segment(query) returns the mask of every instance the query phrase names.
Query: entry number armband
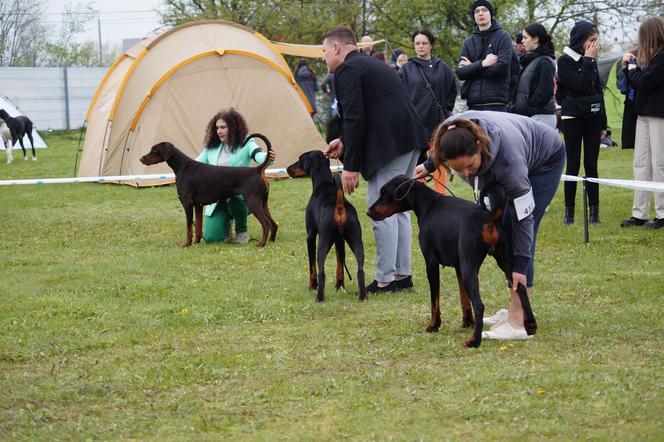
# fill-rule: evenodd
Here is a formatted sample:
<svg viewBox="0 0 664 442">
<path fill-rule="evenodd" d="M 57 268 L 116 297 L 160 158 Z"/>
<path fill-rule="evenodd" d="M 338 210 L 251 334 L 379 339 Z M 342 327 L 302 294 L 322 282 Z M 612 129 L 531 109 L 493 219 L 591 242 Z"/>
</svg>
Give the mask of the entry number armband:
<svg viewBox="0 0 664 442">
<path fill-rule="evenodd" d="M 514 199 L 514 205 L 516 210 L 517 218 L 520 221 L 530 215 L 534 211 L 535 205 L 532 189 L 532 187 L 526 194 L 518 198 Z"/>
</svg>

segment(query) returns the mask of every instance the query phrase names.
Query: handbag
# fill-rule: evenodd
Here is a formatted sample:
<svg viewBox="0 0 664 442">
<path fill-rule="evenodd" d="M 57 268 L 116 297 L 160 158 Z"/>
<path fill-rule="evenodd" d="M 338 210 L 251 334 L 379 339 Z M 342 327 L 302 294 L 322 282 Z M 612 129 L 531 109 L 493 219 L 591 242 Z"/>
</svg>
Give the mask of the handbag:
<svg viewBox="0 0 664 442">
<path fill-rule="evenodd" d="M 425 82 L 425 86 L 431 94 L 438 112 L 439 123 L 440 122 L 444 121 L 447 117 L 445 110 L 438 100 L 433 89 L 432 85 L 429 81 L 421 66 L 417 65 L 418 69 L 420 72 Z"/>
<path fill-rule="evenodd" d="M 595 95 L 579 97 L 579 101 L 582 105 L 583 110 L 588 114 L 592 114 L 599 113 L 602 107 L 602 95 L 597 94 Z"/>
</svg>

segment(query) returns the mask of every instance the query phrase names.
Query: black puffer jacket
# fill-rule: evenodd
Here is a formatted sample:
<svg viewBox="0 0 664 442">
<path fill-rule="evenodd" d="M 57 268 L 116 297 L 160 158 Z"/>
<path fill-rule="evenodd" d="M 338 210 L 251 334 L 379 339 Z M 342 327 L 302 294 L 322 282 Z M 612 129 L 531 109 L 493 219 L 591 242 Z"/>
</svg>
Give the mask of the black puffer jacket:
<svg viewBox="0 0 664 442">
<path fill-rule="evenodd" d="M 555 114 L 554 87 L 555 65 L 555 55 L 552 50 L 548 50 L 542 47 L 538 47 L 534 51 L 524 54 L 520 59 L 522 70 L 516 88 L 514 103 L 510 110 L 511 112 L 530 117 L 537 114 Z"/>
<path fill-rule="evenodd" d="M 459 79 L 465 81 L 462 91 L 462 98 L 467 99 L 468 106 L 477 106 L 502 104 L 507 105 L 509 98 L 510 67 L 513 51 L 510 35 L 506 32 L 496 20 L 492 20 L 492 25 L 487 31 L 480 31 L 476 25 L 473 34 L 464 41 L 459 60 L 464 57 L 471 61 L 471 64 L 456 69 L 456 73 Z M 490 52 L 498 56 L 498 62 L 487 68 L 482 67 L 482 61 Z"/>
<path fill-rule="evenodd" d="M 423 125 L 428 140 L 431 136 L 433 131 L 439 124 L 452 114 L 454 107 L 457 93 L 457 89 L 453 72 L 447 64 L 437 57 L 433 56 L 430 60 L 424 60 L 416 57 L 412 58 L 400 69 L 398 73 L 407 89 L 408 94 Z M 441 113 L 437 107 L 433 95 L 427 87 L 425 77 L 431 85 L 437 101 L 442 107 Z"/>
</svg>

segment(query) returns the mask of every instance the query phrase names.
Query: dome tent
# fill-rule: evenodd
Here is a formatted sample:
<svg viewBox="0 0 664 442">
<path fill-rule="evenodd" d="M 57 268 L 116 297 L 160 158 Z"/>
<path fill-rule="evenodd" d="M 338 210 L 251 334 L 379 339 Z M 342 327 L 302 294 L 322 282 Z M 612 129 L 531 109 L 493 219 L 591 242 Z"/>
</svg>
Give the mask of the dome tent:
<svg viewBox="0 0 664 442">
<path fill-rule="evenodd" d="M 11 99 L 4 95 L 0 94 L 0 109 L 4 109 L 11 117 L 15 117 L 25 115 Z M 35 148 L 47 148 L 46 144 L 37 131 L 37 129 L 33 126 L 32 134 Z M 26 134 L 23 138 L 24 145 L 27 152 L 31 147 L 29 139 Z M 20 150 L 21 148 L 20 143 L 17 141 L 12 150 Z M 0 150 L 4 150 L 5 146 L 0 143 Z M 11 138 L 8 143 L 11 144 Z"/>
<path fill-rule="evenodd" d="M 170 168 L 165 163 L 147 167 L 138 161 L 154 143 L 169 140 L 190 157 L 196 157 L 203 147 L 206 126 L 210 117 L 223 108 L 234 107 L 245 116 L 250 132 L 262 132 L 270 139 L 278 154 L 274 167 L 283 167 L 296 160 L 299 154 L 307 150 L 324 148 L 325 144 L 310 116 L 310 108 L 283 58 L 263 36 L 244 26 L 221 20 L 206 20 L 183 24 L 157 36 L 142 41 L 120 56 L 109 70 L 99 86 L 86 115 L 87 128 L 78 176 L 107 176 L 170 173 Z M 142 180 L 134 183 L 139 186 L 162 184 L 168 181 Z"/>
</svg>

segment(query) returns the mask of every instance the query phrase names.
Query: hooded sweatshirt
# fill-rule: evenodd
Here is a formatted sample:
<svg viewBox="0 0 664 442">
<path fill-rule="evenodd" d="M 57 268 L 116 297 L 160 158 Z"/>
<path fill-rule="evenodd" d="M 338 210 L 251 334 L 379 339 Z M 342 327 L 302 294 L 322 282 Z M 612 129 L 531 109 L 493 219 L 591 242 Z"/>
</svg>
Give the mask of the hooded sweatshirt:
<svg viewBox="0 0 664 442">
<path fill-rule="evenodd" d="M 514 200 L 527 194 L 531 189 L 530 177 L 550 171 L 565 161 L 565 144 L 554 129 L 523 116 L 501 112 L 483 111 L 468 111 L 449 118 L 446 122 L 461 119 L 469 119 L 477 122 L 490 139 L 489 148 L 491 157 L 483 163 L 475 176 L 459 176 L 474 187 L 476 178 L 479 191 L 494 181 L 504 188 L 508 201 L 507 210 L 512 219 L 512 250 L 514 271 L 525 274 L 531 255 L 531 250 L 534 239 L 534 219 L 532 213 L 517 222 Z M 431 172 L 433 165 L 428 159 L 424 166 Z"/>
<path fill-rule="evenodd" d="M 507 105 L 509 98 L 509 91 L 510 69 L 513 51 L 510 35 L 503 29 L 497 20 L 492 19 L 491 27 L 485 31 L 480 31 L 476 25 L 473 34 L 464 41 L 459 60 L 465 56 L 472 64 L 456 68 L 456 73 L 459 79 L 466 82 L 463 87 L 461 96 L 467 100 L 468 106 L 496 105 Z M 485 68 L 481 64 L 483 60 L 490 52 L 498 56 L 498 61 L 492 66 Z"/>
</svg>

